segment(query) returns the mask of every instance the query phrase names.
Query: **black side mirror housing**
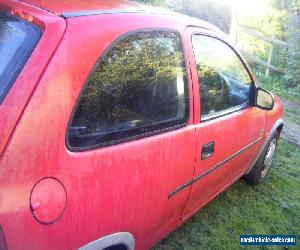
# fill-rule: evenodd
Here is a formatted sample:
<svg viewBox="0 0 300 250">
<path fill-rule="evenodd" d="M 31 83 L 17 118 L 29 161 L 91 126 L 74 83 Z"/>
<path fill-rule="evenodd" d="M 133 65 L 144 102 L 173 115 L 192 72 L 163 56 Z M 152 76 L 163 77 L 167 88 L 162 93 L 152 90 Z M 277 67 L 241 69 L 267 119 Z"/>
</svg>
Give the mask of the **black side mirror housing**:
<svg viewBox="0 0 300 250">
<path fill-rule="evenodd" d="M 272 110 L 274 106 L 274 95 L 271 93 L 265 90 L 260 88 L 256 88 L 255 93 L 255 106 L 261 109 L 266 110 Z"/>
</svg>

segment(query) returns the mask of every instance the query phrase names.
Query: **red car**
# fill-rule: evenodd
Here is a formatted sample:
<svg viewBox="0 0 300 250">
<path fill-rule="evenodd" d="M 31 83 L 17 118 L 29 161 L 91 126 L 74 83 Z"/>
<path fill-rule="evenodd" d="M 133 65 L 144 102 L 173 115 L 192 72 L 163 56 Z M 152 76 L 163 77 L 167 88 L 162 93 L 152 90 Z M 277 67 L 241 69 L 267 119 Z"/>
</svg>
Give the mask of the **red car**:
<svg viewBox="0 0 300 250">
<path fill-rule="evenodd" d="M 158 242 L 226 188 L 243 176 L 250 182 L 258 183 L 264 180 L 270 168 L 282 127 L 282 107 L 278 98 L 258 87 L 257 82 L 243 58 L 223 33 L 213 26 L 195 19 L 126 1 L 74 0 L 65 1 L 23 0 L 0 0 L 0 134 L 0 249 L 146 249 Z"/>
</svg>

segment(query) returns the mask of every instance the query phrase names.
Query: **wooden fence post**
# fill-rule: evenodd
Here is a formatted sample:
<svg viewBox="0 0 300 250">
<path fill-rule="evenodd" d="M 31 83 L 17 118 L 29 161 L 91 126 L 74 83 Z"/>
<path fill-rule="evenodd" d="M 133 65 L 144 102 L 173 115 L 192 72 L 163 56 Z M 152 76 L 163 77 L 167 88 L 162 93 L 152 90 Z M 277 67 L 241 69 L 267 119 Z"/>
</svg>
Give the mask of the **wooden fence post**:
<svg viewBox="0 0 300 250">
<path fill-rule="evenodd" d="M 269 77 L 271 71 L 280 72 L 278 73 L 286 74 L 286 70 L 280 67 L 272 65 L 272 60 L 274 48 L 274 46 L 288 47 L 289 45 L 290 44 L 286 42 L 278 39 L 277 40 L 274 34 L 270 37 L 266 36 L 260 32 L 248 26 L 242 25 L 238 23 L 237 27 L 237 31 L 245 33 L 258 39 L 266 42 L 270 44 L 270 46 L 268 55 L 268 59 L 269 60 L 265 61 L 255 56 L 250 54 L 246 51 L 245 51 L 241 45 L 239 46 L 248 59 L 249 59 L 253 62 L 265 68 L 265 77 Z"/>
<path fill-rule="evenodd" d="M 274 34 L 272 34 L 271 39 L 269 51 L 267 63 L 267 66 L 265 72 L 265 76 L 268 77 L 269 77 L 270 73 L 270 67 L 272 64 L 271 65 L 272 59 L 274 46 L 273 42 L 275 38 Z"/>
<path fill-rule="evenodd" d="M 230 34 L 231 38 L 235 45 L 237 44 L 237 39 L 238 31 L 237 26 L 238 28 L 237 13 L 236 8 L 234 7 L 232 7 L 231 24 L 230 30 Z"/>
</svg>

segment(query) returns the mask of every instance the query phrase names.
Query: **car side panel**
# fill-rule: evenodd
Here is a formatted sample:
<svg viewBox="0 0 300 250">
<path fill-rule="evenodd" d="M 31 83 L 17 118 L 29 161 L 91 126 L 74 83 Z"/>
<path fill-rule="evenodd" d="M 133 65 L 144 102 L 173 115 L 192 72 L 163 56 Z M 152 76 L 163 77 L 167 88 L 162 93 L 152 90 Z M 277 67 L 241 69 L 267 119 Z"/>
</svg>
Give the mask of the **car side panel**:
<svg viewBox="0 0 300 250">
<path fill-rule="evenodd" d="M 196 141 L 193 120 L 193 100 L 192 89 L 190 85 L 190 120 L 185 128 L 130 142 L 85 152 L 70 152 L 66 146 L 65 138 L 69 120 L 81 89 L 91 69 L 105 49 L 118 37 L 129 30 L 176 27 L 179 32 L 183 32 L 184 28 L 177 24 L 175 19 L 171 21 L 163 16 L 155 18 L 151 15 L 128 14 L 122 15 L 118 14 L 69 19 L 68 28 L 60 46 L 57 50 L 32 97 L 7 149 L 0 166 L 0 220 L 10 249 L 75 249 L 104 236 L 118 232 L 129 232 L 135 237 L 137 249 L 146 249 L 180 224 L 180 216 L 190 190 L 185 190 L 172 199 L 168 199 L 169 193 L 182 183 L 192 178 L 194 170 L 195 150 Z M 29 199 L 33 186 L 43 177 L 54 177 L 62 182 L 67 192 L 67 206 L 61 218 L 53 224 L 44 225 L 36 221 L 30 212 Z"/>
</svg>

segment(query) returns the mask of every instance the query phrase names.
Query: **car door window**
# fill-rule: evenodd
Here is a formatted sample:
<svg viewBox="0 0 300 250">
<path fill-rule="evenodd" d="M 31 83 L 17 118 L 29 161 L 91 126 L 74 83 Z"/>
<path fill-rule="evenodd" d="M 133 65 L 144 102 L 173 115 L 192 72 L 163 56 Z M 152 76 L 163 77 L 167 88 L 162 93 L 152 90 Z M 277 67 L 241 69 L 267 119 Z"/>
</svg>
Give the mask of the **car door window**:
<svg viewBox="0 0 300 250">
<path fill-rule="evenodd" d="M 17 17 L 15 17 L 5 12 L 0 11 L 0 53 L 1 57 L 0 64 L 0 105 L 25 64 L 31 53 L 41 36 L 41 32 L 38 27 L 28 22 Z"/>
<path fill-rule="evenodd" d="M 107 51 L 94 71 L 89 77 L 76 108 L 68 133 L 68 142 L 71 148 L 83 149 L 116 143 L 126 140 L 135 139 L 141 136 L 147 136 L 157 132 L 173 129 L 186 123 L 188 116 L 188 101 L 187 80 L 184 57 L 180 38 L 177 33 L 165 31 L 150 31 L 148 32 L 138 32 L 125 37 L 115 44 Z"/>
<path fill-rule="evenodd" d="M 249 105 L 250 103 L 252 90 L 252 81 L 244 65 L 232 48 L 222 41 L 213 37 L 198 34 L 192 36 L 192 41 L 196 63 L 200 86 L 201 110 L 201 117 L 203 120 L 223 114 Z"/>
</svg>

